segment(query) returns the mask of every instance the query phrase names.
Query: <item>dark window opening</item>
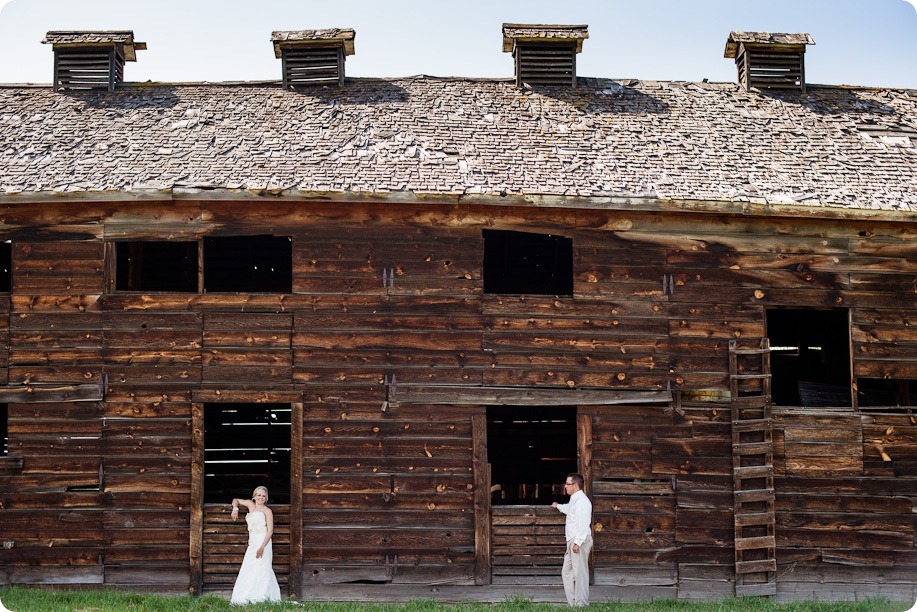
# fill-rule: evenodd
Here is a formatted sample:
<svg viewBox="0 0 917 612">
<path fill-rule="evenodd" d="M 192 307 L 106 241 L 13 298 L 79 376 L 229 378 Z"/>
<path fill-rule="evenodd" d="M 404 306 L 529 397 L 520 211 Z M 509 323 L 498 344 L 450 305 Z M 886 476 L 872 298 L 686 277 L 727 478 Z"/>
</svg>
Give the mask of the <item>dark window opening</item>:
<svg viewBox="0 0 917 612">
<path fill-rule="evenodd" d="M 150 241 L 115 242 L 116 258 L 116 280 L 115 289 L 119 291 L 141 291 L 198 292 L 198 242 Z"/>
<path fill-rule="evenodd" d="M 572 239 L 562 236 L 498 230 L 483 230 L 484 246 L 484 257 L 483 272 L 485 293 L 512 294 L 573 295 L 573 252 Z"/>
<path fill-rule="evenodd" d="M 850 339 L 847 309 L 829 310 L 770 309 L 766 311 L 767 333 L 771 347 L 772 403 L 779 406 L 834 407 L 851 407 L 850 350 Z"/>
<path fill-rule="evenodd" d="M 289 293 L 292 289 L 292 238 L 284 236 L 279 237 L 264 235 L 255 236 L 215 237 L 204 238 L 204 290 L 210 292 L 283 293 Z"/>
<path fill-rule="evenodd" d="M 204 480 L 204 503 L 228 503 L 233 498 L 248 498 L 257 486 L 268 486 L 270 502 L 287 505 L 290 501 L 291 405 L 287 404 L 228 404 L 206 404 L 204 412 L 205 429 L 204 434 L 205 459 Z"/>
<path fill-rule="evenodd" d="M 11 291 L 12 277 L 12 242 L 8 240 L 0 242 L 0 292 L 7 293 Z"/>
<path fill-rule="evenodd" d="M 8 408 L 6 404 L 0 404 L 0 456 L 7 456 L 9 451 L 8 416 Z"/>
<path fill-rule="evenodd" d="M 534 407 L 490 406 L 487 410 L 487 440 L 488 456 L 491 467 L 492 505 L 549 504 L 553 501 L 565 501 L 562 486 L 568 473 L 577 471 L 575 410 L 570 407 Z"/>
<path fill-rule="evenodd" d="M 883 407 L 891 408 L 917 406 L 917 380 L 896 379 L 857 378 L 857 403 L 860 408 Z"/>
</svg>

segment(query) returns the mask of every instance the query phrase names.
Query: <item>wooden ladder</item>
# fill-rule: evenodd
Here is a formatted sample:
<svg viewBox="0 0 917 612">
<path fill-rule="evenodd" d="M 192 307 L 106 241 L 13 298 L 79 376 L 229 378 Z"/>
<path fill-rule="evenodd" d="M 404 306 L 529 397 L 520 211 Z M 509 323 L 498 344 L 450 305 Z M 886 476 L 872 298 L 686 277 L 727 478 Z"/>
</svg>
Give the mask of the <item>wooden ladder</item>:
<svg viewBox="0 0 917 612">
<path fill-rule="evenodd" d="M 754 347 L 742 346 L 735 339 L 729 342 L 729 367 L 731 400 L 735 551 L 736 597 L 776 595 L 775 498 L 773 476 L 773 434 L 771 412 L 771 381 L 769 340 L 763 337 Z"/>
</svg>

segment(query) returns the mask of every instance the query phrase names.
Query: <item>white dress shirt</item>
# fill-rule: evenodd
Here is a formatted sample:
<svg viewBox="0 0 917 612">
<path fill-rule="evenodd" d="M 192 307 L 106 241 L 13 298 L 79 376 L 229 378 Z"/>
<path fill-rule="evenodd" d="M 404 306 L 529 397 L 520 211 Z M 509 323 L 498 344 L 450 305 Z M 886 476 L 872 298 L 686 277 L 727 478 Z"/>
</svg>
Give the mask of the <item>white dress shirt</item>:
<svg viewBox="0 0 917 612">
<path fill-rule="evenodd" d="M 581 489 L 571 495 L 569 503 L 565 504 L 558 504 L 557 509 L 566 515 L 565 530 L 565 536 L 567 541 L 573 540 L 576 545 L 581 546 L 585 540 L 591 536 L 592 503 Z"/>
</svg>

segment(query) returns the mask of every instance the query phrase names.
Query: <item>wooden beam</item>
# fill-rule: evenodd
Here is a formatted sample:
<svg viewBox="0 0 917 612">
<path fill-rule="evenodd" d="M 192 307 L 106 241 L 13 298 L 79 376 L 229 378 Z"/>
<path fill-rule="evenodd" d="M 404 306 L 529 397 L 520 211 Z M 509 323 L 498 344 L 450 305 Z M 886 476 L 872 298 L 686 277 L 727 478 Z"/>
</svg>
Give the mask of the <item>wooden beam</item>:
<svg viewBox="0 0 917 612">
<path fill-rule="evenodd" d="M 487 438 L 487 418 L 485 414 L 472 415 L 473 473 L 474 501 L 475 555 L 475 585 L 491 584 L 491 534 L 490 491 L 488 473 Z"/>
<path fill-rule="evenodd" d="M 204 483 L 204 406 L 200 403 L 193 403 L 192 408 L 192 440 L 191 463 L 190 539 L 190 579 L 189 592 L 196 597 L 202 593 L 203 579 L 203 505 Z"/>
<path fill-rule="evenodd" d="M 302 494 L 303 484 L 303 422 L 304 408 L 302 402 L 292 402 L 291 427 L 290 503 L 290 552 L 289 585 L 291 600 L 302 600 L 303 570 Z"/>
<path fill-rule="evenodd" d="M 577 416 L 577 441 L 578 469 L 584 480 L 584 491 L 589 499 L 593 499 L 593 488 L 592 484 L 593 476 L 592 461 L 593 457 L 592 446 L 593 435 L 592 430 L 592 415 L 580 413 Z M 594 572 L 595 568 L 594 557 L 594 545 L 590 553 L 589 565 L 590 583 L 594 583 Z"/>
<path fill-rule="evenodd" d="M 83 384 L 81 385 L 60 385 L 44 387 L 19 385 L 6 387 L 0 387 L 0 403 L 47 403 L 103 401 L 103 390 L 99 384 Z"/>
<path fill-rule="evenodd" d="M 668 391 L 597 390 L 517 387 L 417 386 L 399 385 L 395 396 L 389 402 L 393 404 L 427 404 L 470 405 L 517 405 L 559 406 L 667 403 L 672 402 L 672 394 Z"/>
</svg>

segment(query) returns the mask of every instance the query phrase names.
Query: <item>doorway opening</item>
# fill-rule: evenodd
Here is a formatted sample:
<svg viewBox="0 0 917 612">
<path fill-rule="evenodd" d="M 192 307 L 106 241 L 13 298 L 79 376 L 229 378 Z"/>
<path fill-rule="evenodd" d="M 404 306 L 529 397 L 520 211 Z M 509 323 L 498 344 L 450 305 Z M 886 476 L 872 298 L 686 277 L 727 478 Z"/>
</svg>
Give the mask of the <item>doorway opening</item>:
<svg viewBox="0 0 917 612">
<path fill-rule="evenodd" d="M 240 512 L 239 520 L 232 520 L 229 509 L 232 498 L 250 498 L 255 487 L 263 485 L 269 489 L 269 505 L 273 511 L 274 529 L 272 540 L 274 571 L 283 592 L 287 592 L 290 568 L 290 500 L 292 409 L 291 404 L 241 403 L 204 404 L 204 472 L 202 553 L 203 557 L 202 592 L 231 591 L 247 547 L 245 511 Z"/>
<path fill-rule="evenodd" d="M 534 505 L 549 504 L 554 501 L 566 501 L 562 486 L 567 474 L 577 471 L 577 449 L 576 410 L 568 406 L 489 406 L 487 410 L 487 437 L 488 459 L 491 466 L 492 505 Z"/>
</svg>

